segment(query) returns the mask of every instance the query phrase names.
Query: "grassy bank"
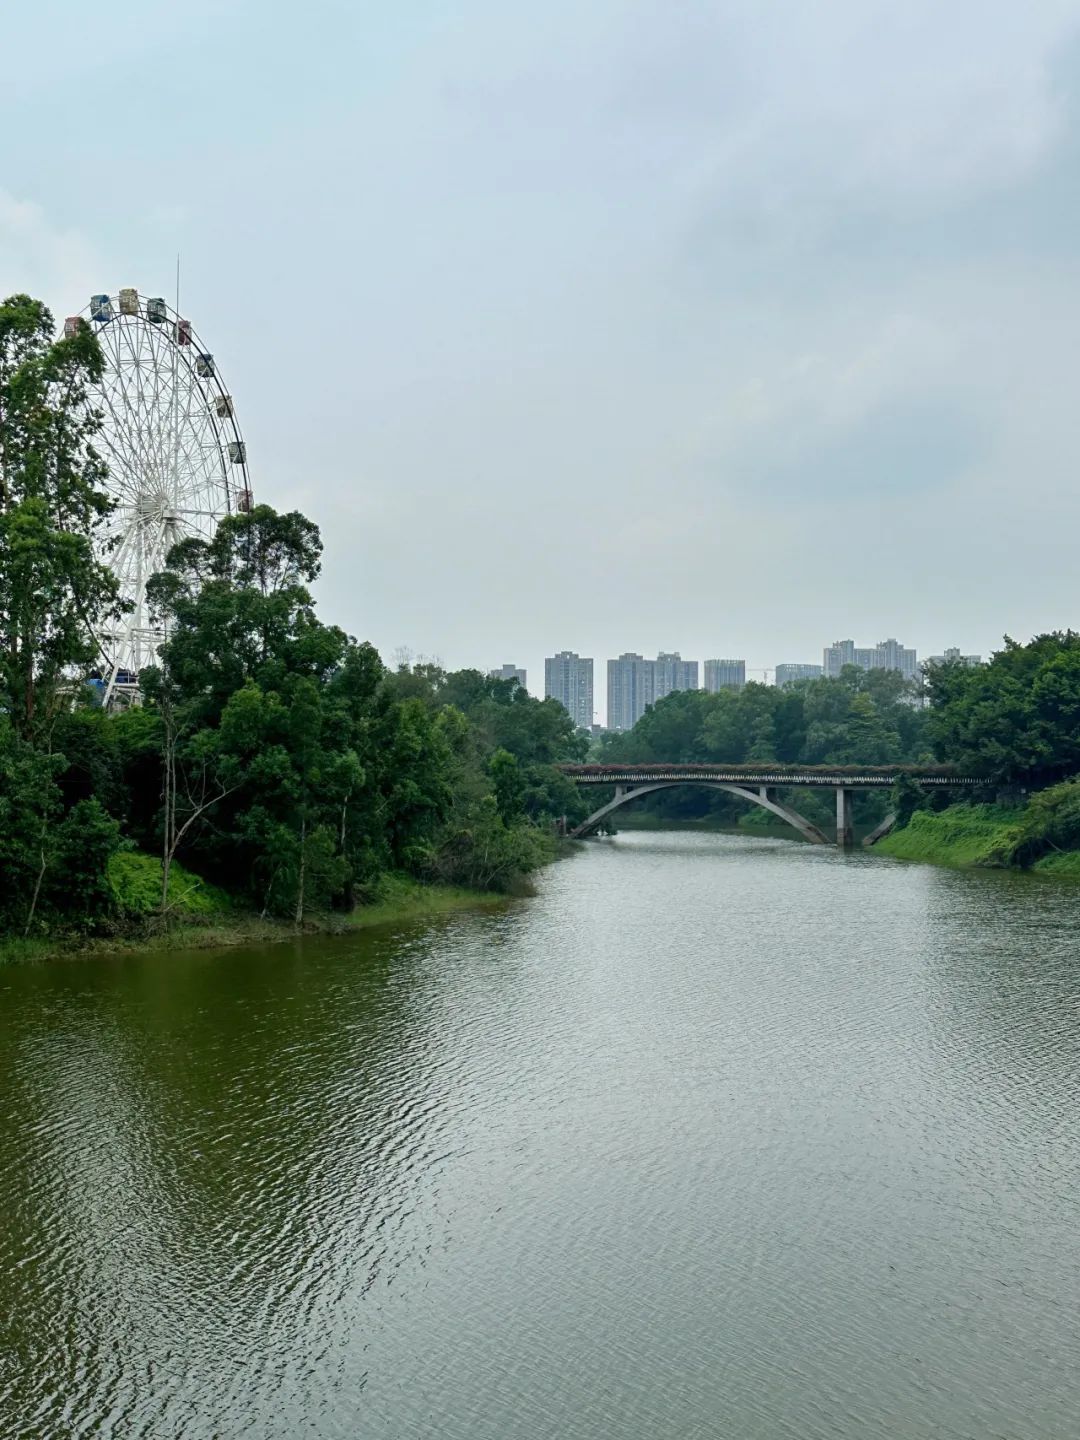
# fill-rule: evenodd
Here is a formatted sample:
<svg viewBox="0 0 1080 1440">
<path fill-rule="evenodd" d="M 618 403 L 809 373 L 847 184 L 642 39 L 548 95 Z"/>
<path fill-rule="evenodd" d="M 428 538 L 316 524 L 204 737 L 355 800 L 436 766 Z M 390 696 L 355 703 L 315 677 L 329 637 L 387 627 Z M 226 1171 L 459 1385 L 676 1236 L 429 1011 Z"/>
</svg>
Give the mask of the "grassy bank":
<svg viewBox="0 0 1080 1440">
<path fill-rule="evenodd" d="M 977 806 L 958 804 L 938 813 L 916 812 L 907 826 L 886 837 L 875 847 L 877 852 L 897 858 L 956 867 L 1005 868 L 1027 868 L 1037 873 L 1080 879 L 1080 850 L 1054 846 L 1027 865 L 1020 864 L 1033 830 L 1031 807 L 1009 809 L 993 805 Z"/>
<path fill-rule="evenodd" d="M 1023 811 L 990 805 L 972 806 L 960 804 L 937 813 L 917 811 L 906 827 L 887 836 L 876 844 L 875 852 L 899 858 L 943 865 L 1006 868 L 1012 864 L 1012 856 L 1022 836 Z"/>
<path fill-rule="evenodd" d="M 115 934 L 104 936 L 0 937 L 0 964 L 47 960 L 94 954 L 162 952 L 192 949 L 214 949 L 249 944 L 263 944 L 294 940 L 299 932 L 291 922 L 260 916 L 234 907 L 216 891 L 209 906 L 204 898 L 197 913 L 185 912 L 164 930 L 150 919 L 131 920 Z M 443 885 L 425 885 L 403 875 L 384 875 L 370 901 L 347 913 L 308 914 L 300 934 L 347 934 L 375 927 L 465 911 L 498 909 L 508 904 L 508 896 Z"/>
<path fill-rule="evenodd" d="M 1080 880 L 1080 851 L 1068 851 L 1048 855 L 1041 858 L 1033 865 L 1032 869 L 1039 873 Z"/>
</svg>

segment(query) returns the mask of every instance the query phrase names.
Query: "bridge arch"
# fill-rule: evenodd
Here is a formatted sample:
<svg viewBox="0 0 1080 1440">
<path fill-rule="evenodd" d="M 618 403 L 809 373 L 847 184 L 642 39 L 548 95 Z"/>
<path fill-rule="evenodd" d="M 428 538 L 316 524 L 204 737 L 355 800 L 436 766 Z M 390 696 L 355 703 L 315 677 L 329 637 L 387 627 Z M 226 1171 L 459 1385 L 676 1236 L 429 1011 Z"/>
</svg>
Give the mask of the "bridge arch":
<svg viewBox="0 0 1080 1440">
<path fill-rule="evenodd" d="M 597 810 L 571 832 L 573 838 L 581 838 L 593 832 L 601 821 L 614 811 L 648 793 L 685 784 L 695 784 L 729 793 L 747 802 L 758 805 L 786 822 L 811 843 L 826 845 L 831 843 L 819 828 L 815 826 L 792 808 L 781 804 L 770 795 L 768 786 L 754 788 L 713 780 L 688 777 L 680 780 L 661 780 L 626 786 L 616 785 L 615 797 Z"/>
</svg>

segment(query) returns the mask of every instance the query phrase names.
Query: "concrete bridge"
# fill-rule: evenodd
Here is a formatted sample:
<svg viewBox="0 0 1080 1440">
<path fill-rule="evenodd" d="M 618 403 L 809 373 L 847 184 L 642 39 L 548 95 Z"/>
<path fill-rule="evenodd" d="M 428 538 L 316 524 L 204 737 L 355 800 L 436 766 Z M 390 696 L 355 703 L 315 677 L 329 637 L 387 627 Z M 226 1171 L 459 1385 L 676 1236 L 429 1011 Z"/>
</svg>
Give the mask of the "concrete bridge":
<svg viewBox="0 0 1080 1440">
<path fill-rule="evenodd" d="M 792 787 L 831 789 L 836 797 L 836 844 L 846 848 L 854 843 L 851 799 L 854 791 L 889 790 L 903 776 L 926 788 L 960 788 L 984 785 L 985 781 L 959 775 L 945 767 L 805 767 L 774 765 L 725 766 L 681 764 L 598 765 L 562 765 L 558 769 L 580 786 L 615 787 L 614 798 L 600 807 L 570 833 L 577 839 L 590 834 L 611 812 L 653 791 L 689 784 L 716 789 L 763 808 L 786 822 L 813 844 L 834 843 L 821 830 L 776 797 L 777 789 Z M 896 822 L 892 814 L 862 841 L 868 847 L 888 833 Z"/>
</svg>

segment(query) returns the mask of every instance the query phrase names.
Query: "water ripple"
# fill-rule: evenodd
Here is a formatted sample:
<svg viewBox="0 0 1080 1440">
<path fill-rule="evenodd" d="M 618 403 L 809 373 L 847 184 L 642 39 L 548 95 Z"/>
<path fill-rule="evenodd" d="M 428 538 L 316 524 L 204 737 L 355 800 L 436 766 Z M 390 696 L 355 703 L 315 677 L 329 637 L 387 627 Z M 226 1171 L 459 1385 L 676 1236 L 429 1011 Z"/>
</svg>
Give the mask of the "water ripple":
<svg viewBox="0 0 1080 1440">
<path fill-rule="evenodd" d="M 457 1440 L 743 1437 L 747 1440 L 1059 1440 L 1080 1430 L 1080 1137 L 1080 976 L 1074 940 L 1080 900 L 1067 886 L 934 871 L 774 841 L 644 834 L 596 844 L 546 875 L 539 898 L 507 910 L 278 949 L 8 970 L 0 978 L 0 1435 L 22 1438 L 429 1437 Z"/>
</svg>

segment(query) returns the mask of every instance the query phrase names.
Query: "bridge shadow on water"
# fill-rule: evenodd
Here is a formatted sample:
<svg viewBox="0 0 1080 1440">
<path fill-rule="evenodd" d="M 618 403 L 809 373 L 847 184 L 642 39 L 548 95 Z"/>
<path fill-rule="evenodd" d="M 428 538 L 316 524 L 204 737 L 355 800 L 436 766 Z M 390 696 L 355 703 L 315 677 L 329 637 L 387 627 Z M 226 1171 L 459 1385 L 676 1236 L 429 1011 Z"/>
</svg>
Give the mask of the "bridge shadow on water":
<svg viewBox="0 0 1080 1440">
<path fill-rule="evenodd" d="M 860 848 L 851 850 L 808 843 L 795 835 L 765 834 L 735 829 L 714 829 L 673 825 L 661 828 L 628 828 L 613 835 L 591 836 L 581 843 L 589 849 L 600 848 L 615 852 L 622 849 L 629 853 L 667 859 L 679 852 L 694 858 L 722 860 L 753 856 L 782 859 L 788 864 L 797 858 L 803 863 L 834 863 L 838 860 L 878 863 L 885 857 L 875 858 Z"/>
</svg>

